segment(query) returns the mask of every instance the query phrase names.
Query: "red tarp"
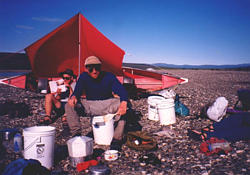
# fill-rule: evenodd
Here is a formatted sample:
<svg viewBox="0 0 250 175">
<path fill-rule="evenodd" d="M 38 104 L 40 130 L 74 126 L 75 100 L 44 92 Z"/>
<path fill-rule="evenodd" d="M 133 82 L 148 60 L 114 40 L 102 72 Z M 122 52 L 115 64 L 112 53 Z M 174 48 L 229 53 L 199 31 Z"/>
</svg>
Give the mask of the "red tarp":
<svg viewBox="0 0 250 175">
<path fill-rule="evenodd" d="M 80 72 L 84 72 L 84 65 L 85 59 L 89 56 L 94 55 L 98 57 L 102 60 L 104 70 L 112 72 L 119 77 L 119 80 L 123 82 L 125 77 L 133 79 L 133 81 L 138 88 L 149 89 L 162 89 L 187 82 L 187 80 L 169 75 L 154 72 L 139 70 L 131 68 L 122 68 L 122 62 L 125 52 L 108 39 L 101 33 L 80 13 L 73 17 L 53 31 L 29 46 L 25 49 L 30 61 L 33 73 L 40 78 L 57 77 L 59 73 L 68 68 L 72 69 L 77 76 L 80 68 Z M 79 59 L 80 60 L 80 67 L 79 65 Z"/>
<path fill-rule="evenodd" d="M 80 49 L 80 65 L 81 71 L 79 72 L 84 72 L 84 65 L 85 59 L 89 56 L 94 55 L 98 57 L 102 60 L 103 64 L 103 70 L 111 71 L 116 74 L 120 74 L 121 72 L 122 62 L 125 52 L 113 43 L 108 39 L 101 33 L 81 14 L 77 14 L 62 25 L 53 31 L 34 43 L 27 47 L 25 50 L 29 58 L 31 64 L 32 70 L 37 77 L 54 77 L 58 76 L 58 73 L 63 71 L 67 68 L 72 69 L 76 75 L 78 75 L 79 65 L 79 47 Z"/>
</svg>

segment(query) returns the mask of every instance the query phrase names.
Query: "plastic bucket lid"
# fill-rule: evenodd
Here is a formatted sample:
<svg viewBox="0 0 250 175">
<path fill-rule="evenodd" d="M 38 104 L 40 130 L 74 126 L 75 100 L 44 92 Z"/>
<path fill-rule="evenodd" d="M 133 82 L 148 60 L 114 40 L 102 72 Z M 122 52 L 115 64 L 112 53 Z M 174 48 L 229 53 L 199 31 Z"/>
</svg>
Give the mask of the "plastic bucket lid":
<svg viewBox="0 0 250 175">
<path fill-rule="evenodd" d="M 149 96 L 148 99 L 148 104 L 152 105 L 156 105 L 160 103 L 164 100 L 165 100 L 165 98 L 160 96 Z"/>
<path fill-rule="evenodd" d="M 175 100 L 171 98 L 169 99 L 164 99 L 161 104 L 160 102 L 157 106 L 157 108 L 161 109 L 164 108 L 170 108 L 175 106 L 174 101 Z"/>
<path fill-rule="evenodd" d="M 34 126 L 32 127 L 31 127 L 23 129 L 23 135 L 25 136 L 38 135 L 39 133 L 39 136 L 44 136 L 53 135 L 55 132 L 55 127 L 49 126 Z"/>
</svg>

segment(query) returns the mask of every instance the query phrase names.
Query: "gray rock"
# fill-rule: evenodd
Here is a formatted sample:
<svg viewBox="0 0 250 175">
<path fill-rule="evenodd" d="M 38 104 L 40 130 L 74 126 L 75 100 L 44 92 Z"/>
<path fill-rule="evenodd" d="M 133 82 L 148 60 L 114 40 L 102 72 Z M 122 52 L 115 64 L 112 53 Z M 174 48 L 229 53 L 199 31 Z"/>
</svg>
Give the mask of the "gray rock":
<svg viewBox="0 0 250 175">
<path fill-rule="evenodd" d="M 206 156 L 200 152 L 199 147 L 201 142 L 191 140 L 187 136 L 187 129 L 200 129 L 212 123 L 210 120 L 203 118 L 196 118 L 203 106 L 214 101 L 218 96 L 224 96 L 229 102 L 229 106 L 233 106 L 237 100 L 237 90 L 240 88 L 246 88 L 250 89 L 250 72 L 240 71 L 194 70 L 167 70 L 167 72 L 181 77 L 185 77 L 189 79 L 189 83 L 177 87 L 176 92 L 181 96 L 180 100 L 190 109 L 190 116 L 184 117 L 176 115 L 177 122 L 173 124 L 171 129 L 176 133 L 177 137 L 173 139 L 165 137 L 153 136 L 157 141 L 158 145 L 158 150 L 145 152 L 134 150 L 124 145 L 120 157 L 117 161 L 107 162 L 102 159 L 101 161 L 112 169 L 112 174 L 202 174 L 246 174 L 249 169 L 250 156 L 249 153 L 250 147 L 249 143 L 242 141 L 231 143 L 233 151 L 226 155 L 220 156 L 215 155 L 211 156 Z M 40 118 L 40 113 L 44 111 L 44 95 L 15 88 L 0 84 L 0 103 L 10 100 L 17 102 L 24 102 L 28 104 L 31 110 L 31 114 L 26 118 L 18 118 L 10 119 L 8 115 L 0 116 L 0 129 L 10 128 L 17 128 L 21 129 L 28 126 L 37 125 Z M 151 134 L 157 132 L 161 131 L 165 128 L 160 126 L 158 122 L 148 120 L 148 109 L 147 98 L 142 98 L 138 100 L 131 100 L 132 105 L 134 110 L 138 111 L 142 116 L 139 122 L 143 126 L 143 130 Z M 161 165 L 141 165 L 138 158 L 148 153 L 154 153 L 161 161 Z M 55 164 L 54 169 L 62 170 L 69 174 L 81 174 L 85 172 L 78 173 L 75 168 L 71 167 L 68 157 Z M 62 135 L 63 129 L 59 118 L 52 126 L 56 126 L 56 145 L 65 145 L 70 136 L 66 136 Z M 1 155 L 0 164 L 3 167 L 18 157 L 13 153 L 9 152 Z M 82 124 L 83 134 L 87 134 L 91 129 L 90 118 L 85 117 L 80 118 Z M 108 150 L 108 147 L 103 148 Z"/>
</svg>

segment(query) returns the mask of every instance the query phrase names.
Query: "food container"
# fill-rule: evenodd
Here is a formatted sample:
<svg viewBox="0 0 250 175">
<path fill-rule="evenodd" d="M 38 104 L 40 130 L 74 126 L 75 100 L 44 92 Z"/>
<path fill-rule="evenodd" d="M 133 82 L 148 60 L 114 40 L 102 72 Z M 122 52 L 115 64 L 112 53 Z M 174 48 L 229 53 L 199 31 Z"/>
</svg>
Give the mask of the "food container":
<svg viewBox="0 0 250 175">
<path fill-rule="evenodd" d="M 22 135 L 20 133 L 16 133 L 13 140 L 14 140 L 14 152 L 17 153 L 21 153 L 22 149 L 23 151 L 22 144 Z"/>
<path fill-rule="evenodd" d="M 107 167 L 107 166 L 100 164 L 99 165 L 93 166 L 92 165 L 89 169 L 91 175 L 109 175 L 111 172 L 110 168 Z"/>
<path fill-rule="evenodd" d="M 113 138 L 114 132 L 114 123 L 113 119 L 110 120 L 106 122 L 104 120 L 104 116 L 95 116 L 94 118 L 93 116 L 92 124 L 94 139 L 95 143 L 101 145 L 110 145 L 111 142 Z"/>
<path fill-rule="evenodd" d="M 104 156 L 105 160 L 110 161 L 112 161 L 117 160 L 120 155 L 120 153 L 116 150 L 107 150 L 106 152 L 105 150 Z"/>
<path fill-rule="evenodd" d="M 1 140 L 6 141 L 11 141 L 9 140 L 13 139 L 14 135 L 19 131 L 17 129 L 9 128 L 5 129 L 0 131 Z"/>
</svg>

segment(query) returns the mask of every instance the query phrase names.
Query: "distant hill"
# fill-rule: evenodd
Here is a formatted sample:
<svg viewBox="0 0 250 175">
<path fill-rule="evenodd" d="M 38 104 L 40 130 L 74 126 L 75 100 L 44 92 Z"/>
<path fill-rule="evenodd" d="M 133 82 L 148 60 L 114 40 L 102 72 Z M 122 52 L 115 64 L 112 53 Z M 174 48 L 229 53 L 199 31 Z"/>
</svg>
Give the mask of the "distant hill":
<svg viewBox="0 0 250 175">
<path fill-rule="evenodd" d="M 136 68 L 145 70 L 150 69 L 154 69 L 156 70 L 161 68 L 180 69 L 226 69 L 241 70 L 245 70 L 250 71 L 250 63 L 248 64 L 228 65 L 179 65 L 160 63 L 151 64 L 135 63 L 123 63 L 123 66 L 128 67 Z M 12 53 L 0 52 L 0 70 L 31 70 L 31 68 L 29 60 L 26 54 L 24 53 Z"/>
<path fill-rule="evenodd" d="M 1 53 L 0 51 L 0 70 L 31 70 L 31 68 L 29 60 L 26 54 L 24 53 Z"/>
<path fill-rule="evenodd" d="M 179 65 L 169 64 L 161 63 L 149 64 L 131 63 L 123 63 L 123 66 L 128 67 L 143 69 L 143 70 L 150 69 L 155 69 L 155 70 L 163 68 L 168 69 L 218 69 L 235 70 L 245 70 L 250 71 L 250 64 L 246 64 L 230 65 Z"/>
<path fill-rule="evenodd" d="M 182 69 L 228 69 L 245 70 L 250 70 L 250 63 L 245 64 L 229 65 L 179 65 L 169 64 L 161 63 L 157 63 L 152 65 L 154 65 L 154 66 L 163 68 L 167 68 Z"/>
<path fill-rule="evenodd" d="M 125 67 L 129 67 L 136 68 L 144 70 L 149 69 L 160 69 L 160 68 L 151 64 L 147 64 L 135 63 L 123 63 L 122 65 Z"/>
</svg>

